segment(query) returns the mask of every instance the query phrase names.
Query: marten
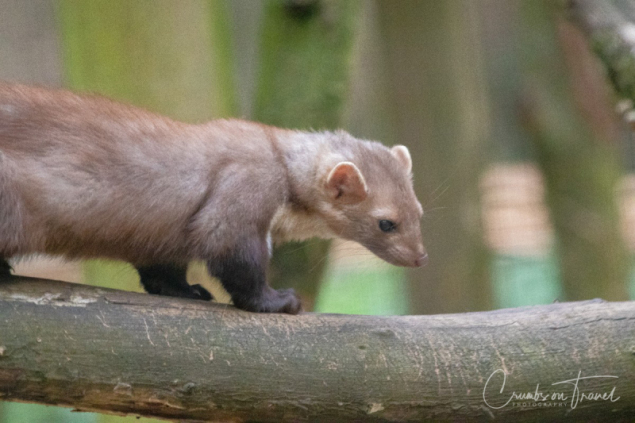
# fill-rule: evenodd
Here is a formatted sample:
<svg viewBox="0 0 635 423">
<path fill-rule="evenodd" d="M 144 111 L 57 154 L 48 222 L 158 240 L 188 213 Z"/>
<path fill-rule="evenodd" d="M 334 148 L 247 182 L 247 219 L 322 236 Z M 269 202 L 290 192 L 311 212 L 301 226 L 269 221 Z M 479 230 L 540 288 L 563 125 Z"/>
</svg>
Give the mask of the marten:
<svg viewBox="0 0 635 423">
<path fill-rule="evenodd" d="M 133 264 L 147 293 L 206 300 L 212 300 L 211 294 L 201 286 L 186 283 L 186 267 L 191 260 L 204 260 L 211 275 L 218 278 L 238 308 L 250 311 L 298 313 L 302 305 L 293 290 L 275 290 L 268 286 L 265 275 L 272 244 L 315 237 L 327 238 L 338 237 L 359 242 L 382 259 L 399 266 L 422 266 L 427 260 L 419 225 L 423 210 L 413 191 L 411 155 L 405 145 L 388 148 L 379 143 L 357 139 L 343 131 L 316 132 L 282 129 L 244 120 L 222 119 L 200 124 L 187 124 L 102 97 L 0 82 L 0 274 L 10 274 L 9 258 L 42 253 L 74 259 L 93 258 L 121 259 Z"/>
</svg>

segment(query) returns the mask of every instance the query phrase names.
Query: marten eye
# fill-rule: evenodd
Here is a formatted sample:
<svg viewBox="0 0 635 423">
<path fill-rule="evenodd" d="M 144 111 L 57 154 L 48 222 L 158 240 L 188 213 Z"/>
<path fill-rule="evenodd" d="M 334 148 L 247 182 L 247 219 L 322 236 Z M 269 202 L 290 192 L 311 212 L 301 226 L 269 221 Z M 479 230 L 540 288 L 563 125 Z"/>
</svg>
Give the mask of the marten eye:
<svg viewBox="0 0 635 423">
<path fill-rule="evenodd" d="M 384 232 L 391 232 L 397 229 L 395 228 L 397 227 L 395 223 L 389 220 L 380 220 L 379 223 L 379 228 Z"/>
</svg>

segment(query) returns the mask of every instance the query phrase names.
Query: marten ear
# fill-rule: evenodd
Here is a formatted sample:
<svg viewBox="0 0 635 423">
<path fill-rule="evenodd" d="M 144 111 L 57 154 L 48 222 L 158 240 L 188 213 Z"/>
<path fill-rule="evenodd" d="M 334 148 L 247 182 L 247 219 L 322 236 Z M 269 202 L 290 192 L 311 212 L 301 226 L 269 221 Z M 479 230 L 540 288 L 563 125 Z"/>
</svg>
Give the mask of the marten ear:
<svg viewBox="0 0 635 423">
<path fill-rule="evenodd" d="M 348 203 L 355 203 L 363 201 L 367 197 L 368 189 L 364 178 L 357 166 L 351 162 L 340 162 L 331 170 L 327 178 L 326 183 L 327 192 L 332 199 Z"/>
<path fill-rule="evenodd" d="M 407 173 L 411 173 L 412 167 L 412 162 L 411 157 L 409 151 L 407 147 L 402 145 L 396 145 L 392 147 L 391 152 L 396 159 L 405 167 Z"/>
</svg>

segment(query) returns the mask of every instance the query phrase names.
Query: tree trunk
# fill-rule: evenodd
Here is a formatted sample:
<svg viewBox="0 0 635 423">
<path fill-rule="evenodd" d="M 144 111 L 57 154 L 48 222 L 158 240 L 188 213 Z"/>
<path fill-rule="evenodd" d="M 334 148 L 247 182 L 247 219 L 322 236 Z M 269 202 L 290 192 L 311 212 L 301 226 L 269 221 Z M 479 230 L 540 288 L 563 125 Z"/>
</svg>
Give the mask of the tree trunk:
<svg viewBox="0 0 635 423">
<path fill-rule="evenodd" d="M 130 2 L 126 0 L 61 0 L 58 10 L 60 19 L 67 84 L 74 89 L 98 92 L 187 122 L 202 122 L 212 118 L 232 115 L 236 109 L 234 93 L 235 92 L 228 23 L 229 14 L 225 1 L 171 0 L 143 0 Z"/>
<path fill-rule="evenodd" d="M 16 277 L 0 281 L 0 395 L 3 399 L 69 406 L 82 410 L 148 415 L 172 419 L 216 421 L 280 421 L 473 422 L 489 420 L 559 422 L 564 421 L 631 422 L 635 411 L 635 378 L 634 374 L 635 302 L 611 303 L 592 301 L 457 315 L 378 317 L 316 314 L 289 315 L 249 313 L 218 304 L 140 294 L 41 280 Z M 518 399 L 506 404 L 514 392 L 525 397 L 538 391 L 550 399 Z M 581 394 L 604 394 L 603 399 L 590 400 Z M 576 392 L 572 383 L 554 384 L 579 378 Z M 550 397 L 562 393 L 557 401 Z"/>
<path fill-rule="evenodd" d="M 547 198 L 556 234 L 564 290 L 567 300 L 581 300 L 599 297 L 611 300 L 627 299 L 626 285 L 629 261 L 623 238 L 619 230 L 619 218 L 615 191 L 622 169 L 617 156 L 618 133 L 611 124 L 610 105 L 602 81 L 589 61 L 586 45 L 569 23 L 557 20 L 559 9 L 550 1 L 524 0 L 522 9 L 525 25 L 523 41 L 527 47 L 524 65 L 528 72 L 522 104 L 525 123 L 532 132 L 539 164 L 545 176 Z"/>
<path fill-rule="evenodd" d="M 356 37 L 362 3 L 354 0 L 271 0 L 266 3 L 262 35 L 260 69 L 253 116 L 256 120 L 281 127 L 319 130 L 341 128 L 350 79 L 353 48 Z M 294 243 L 283 245 L 275 251 L 271 264 L 271 284 L 278 287 L 293 287 L 297 289 L 309 307 L 313 302 L 323 271 L 329 244 L 323 241 L 313 240 L 299 246 Z"/>
<path fill-rule="evenodd" d="M 483 74 L 474 9 L 475 2 L 460 0 L 433 1 L 404 0 L 397 2 L 379 1 L 381 20 L 387 43 L 386 59 L 392 80 L 393 115 L 398 142 L 407 145 L 412 151 L 415 188 L 426 213 L 423 219 L 424 242 L 430 255 L 429 265 L 411 272 L 412 313 L 434 313 L 482 310 L 491 308 L 489 276 L 489 254 L 483 243 L 480 214 L 478 183 L 487 152 L 487 113 Z"/>
</svg>

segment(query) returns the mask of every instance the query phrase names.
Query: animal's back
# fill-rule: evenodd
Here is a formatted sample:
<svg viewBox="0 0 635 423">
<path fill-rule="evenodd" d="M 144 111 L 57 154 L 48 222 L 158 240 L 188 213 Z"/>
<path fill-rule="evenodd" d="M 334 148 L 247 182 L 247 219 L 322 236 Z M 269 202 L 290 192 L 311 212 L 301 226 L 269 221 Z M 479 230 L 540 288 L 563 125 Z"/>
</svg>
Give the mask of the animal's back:
<svg viewBox="0 0 635 423">
<path fill-rule="evenodd" d="M 210 293 L 200 286 L 186 283 L 187 262 L 193 259 L 205 259 L 209 273 L 219 279 L 237 307 L 250 311 L 298 313 L 301 303 L 292 290 L 274 290 L 266 284 L 269 235 L 281 240 L 334 235 L 355 240 L 391 263 L 407 266 L 422 266 L 426 258 L 418 222 L 423 212 L 412 187 L 410 154 L 405 146 L 386 147 L 354 138 L 346 133 L 290 131 L 239 120 L 215 121 L 200 125 L 187 125 L 99 97 L 81 96 L 67 92 L 0 84 L 0 275 L 10 274 L 7 259 L 17 255 L 41 252 L 80 257 L 111 257 L 129 261 L 137 268 L 142 285 L 149 293 L 196 299 L 211 299 Z"/>
<path fill-rule="evenodd" d="M 99 97 L 85 97 L 62 91 L 52 91 L 22 86 L 0 85 L 0 251 L 5 256 L 35 252 L 62 253 L 68 256 L 108 256 L 133 260 L 138 256 L 170 254 L 182 247 L 184 227 L 207 189 L 209 166 L 201 149 L 205 140 L 198 139 L 192 127 Z"/>
</svg>

